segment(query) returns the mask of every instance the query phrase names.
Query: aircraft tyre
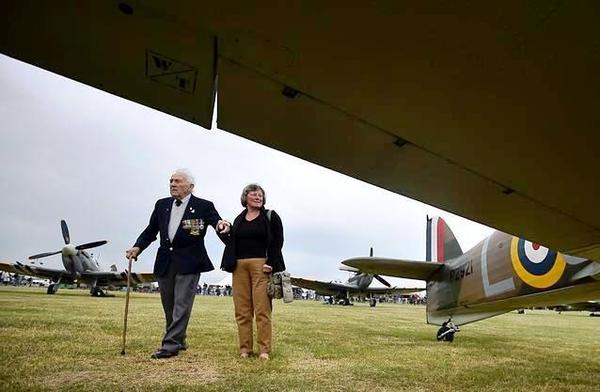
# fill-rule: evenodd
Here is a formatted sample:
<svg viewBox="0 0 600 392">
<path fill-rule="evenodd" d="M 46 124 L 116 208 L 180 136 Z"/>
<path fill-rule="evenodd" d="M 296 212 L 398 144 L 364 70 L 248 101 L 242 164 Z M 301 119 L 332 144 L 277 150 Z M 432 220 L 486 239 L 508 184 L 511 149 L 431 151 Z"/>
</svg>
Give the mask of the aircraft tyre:
<svg viewBox="0 0 600 392">
<path fill-rule="evenodd" d="M 92 290 L 92 291 L 91 295 L 95 297 L 105 297 L 106 295 L 106 294 L 101 288 L 95 287 Z"/>
<path fill-rule="evenodd" d="M 48 295 L 52 295 L 56 293 L 58 289 L 58 284 L 52 283 L 48 285 L 47 292 Z"/>
<path fill-rule="evenodd" d="M 375 307 L 377 303 L 378 302 L 374 299 L 370 299 L 369 304 L 370 302 L 370 307 Z"/>
</svg>

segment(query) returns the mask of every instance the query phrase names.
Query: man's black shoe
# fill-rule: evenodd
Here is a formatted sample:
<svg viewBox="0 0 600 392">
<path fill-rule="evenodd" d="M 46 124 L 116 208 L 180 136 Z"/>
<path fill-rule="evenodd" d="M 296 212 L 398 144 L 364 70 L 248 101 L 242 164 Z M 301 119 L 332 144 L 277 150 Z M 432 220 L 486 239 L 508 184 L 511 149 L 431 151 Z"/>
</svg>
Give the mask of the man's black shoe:
<svg viewBox="0 0 600 392">
<path fill-rule="evenodd" d="M 151 356 L 152 359 L 163 359 L 172 357 L 177 355 L 179 353 L 175 352 L 171 352 L 166 350 L 160 350 L 158 351 L 153 353 Z"/>
<path fill-rule="evenodd" d="M 188 345 L 185 341 L 183 344 L 183 346 L 182 344 L 179 348 L 179 350 L 186 351 L 188 347 Z"/>
</svg>

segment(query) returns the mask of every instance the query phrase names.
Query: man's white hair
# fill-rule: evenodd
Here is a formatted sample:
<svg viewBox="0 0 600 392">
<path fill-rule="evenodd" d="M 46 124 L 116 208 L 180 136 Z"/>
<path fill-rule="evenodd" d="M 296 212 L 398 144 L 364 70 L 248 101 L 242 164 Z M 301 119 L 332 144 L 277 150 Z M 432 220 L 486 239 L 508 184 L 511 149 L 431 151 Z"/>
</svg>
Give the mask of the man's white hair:
<svg viewBox="0 0 600 392">
<path fill-rule="evenodd" d="M 179 175 L 184 177 L 191 185 L 195 185 L 195 180 L 193 175 L 189 169 L 185 168 L 180 168 L 182 169 L 178 169 L 172 174 L 175 175 Z"/>
</svg>

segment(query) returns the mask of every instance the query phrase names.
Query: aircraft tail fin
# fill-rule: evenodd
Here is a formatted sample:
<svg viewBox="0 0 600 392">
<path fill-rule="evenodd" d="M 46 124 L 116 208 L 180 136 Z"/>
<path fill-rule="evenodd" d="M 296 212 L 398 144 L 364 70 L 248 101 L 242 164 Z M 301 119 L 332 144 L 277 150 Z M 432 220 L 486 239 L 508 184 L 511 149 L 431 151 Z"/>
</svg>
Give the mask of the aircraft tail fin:
<svg viewBox="0 0 600 392">
<path fill-rule="evenodd" d="M 426 260 L 428 261 L 442 263 L 450 259 L 456 258 L 463 254 L 463 252 L 453 233 L 444 220 L 440 217 L 427 218 L 426 241 Z"/>
</svg>

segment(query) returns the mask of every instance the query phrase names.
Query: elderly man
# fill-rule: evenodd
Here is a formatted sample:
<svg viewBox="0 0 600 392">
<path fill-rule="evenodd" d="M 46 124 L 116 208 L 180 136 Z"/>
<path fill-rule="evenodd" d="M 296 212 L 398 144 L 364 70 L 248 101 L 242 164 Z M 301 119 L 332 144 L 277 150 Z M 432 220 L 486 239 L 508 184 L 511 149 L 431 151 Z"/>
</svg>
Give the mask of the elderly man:
<svg viewBox="0 0 600 392">
<path fill-rule="evenodd" d="M 172 197 L 161 199 L 156 202 L 148 226 L 140 235 L 132 248 L 126 251 L 126 257 L 136 259 L 142 251 L 152 243 L 160 232 L 160 246 L 157 252 L 154 268 L 154 273 L 158 278 L 162 303 L 166 320 L 166 332 L 162 341 L 162 348 L 150 356 L 155 359 L 169 358 L 178 354 L 179 350 L 187 350 L 186 331 L 200 274 L 214 269 L 204 245 L 204 238 L 207 226 L 213 226 L 218 234 L 227 234 L 230 229 L 230 223 L 221 219 L 212 202 L 195 197 L 192 193 L 194 186 L 194 178 L 187 169 L 179 169 L 170 177 L 170 193 Z"/>
</svg>

